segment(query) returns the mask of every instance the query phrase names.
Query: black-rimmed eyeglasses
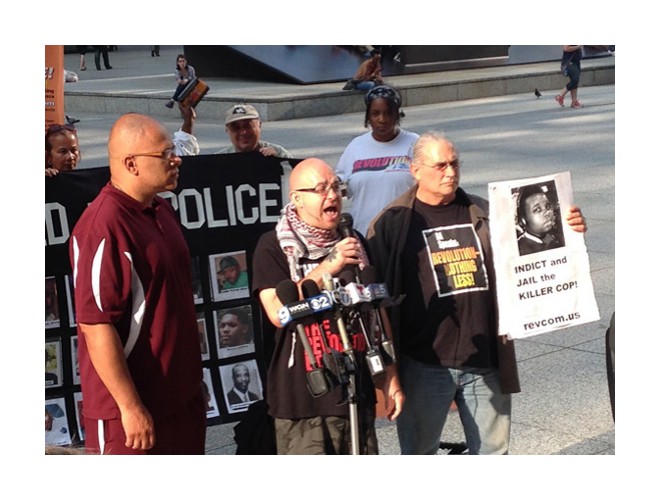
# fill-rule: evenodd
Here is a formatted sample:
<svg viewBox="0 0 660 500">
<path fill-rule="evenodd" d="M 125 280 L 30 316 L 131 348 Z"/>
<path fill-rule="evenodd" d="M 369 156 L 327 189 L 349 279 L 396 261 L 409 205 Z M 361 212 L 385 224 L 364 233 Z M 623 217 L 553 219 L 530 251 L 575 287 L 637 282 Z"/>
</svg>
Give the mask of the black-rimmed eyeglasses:
<svg viewBox="0 0 660 500">
<path fill-rule="evenodd" d="M 343 194 L 345 190 L 346 186 L 343 182 L 338 181 L 328 185 L 326 184 L 319 185 L 313 188 L 302 188 L 294 190 L 297 192 L 309 192 L 318 194 L 322 196 L 326 196 L 331 190 L 339 194 Z"/>
</svg>

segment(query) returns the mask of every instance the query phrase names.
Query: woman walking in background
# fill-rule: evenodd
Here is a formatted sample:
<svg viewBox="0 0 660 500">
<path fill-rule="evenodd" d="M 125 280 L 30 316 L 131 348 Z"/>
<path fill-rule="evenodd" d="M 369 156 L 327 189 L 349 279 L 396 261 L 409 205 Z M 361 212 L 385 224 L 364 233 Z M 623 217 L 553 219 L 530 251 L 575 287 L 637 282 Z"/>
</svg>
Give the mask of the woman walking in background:
<svg viewBox="0 0 660 500">
<path fill-rule="evenodd" d="M 571 108 L 582 108 L 583 106 L 579 101 L 577 96 L 581 70 L 582 49 L 583 45 L 564 45 L 561 66 L 563 75 L 568 77 L 569 81 L 566 85 L 555 98 L 559 105 L 564 107 L 564 98 L 566 94 L 570 92 L 571 98 Z"/>
<path fill-rule="evenodd" d="M 85 58 L 87 50 L 87 45 L 77 45 L 76 47 L 80 55 L 80 71 L 85 71 L 86 69 Z"/>
</svg>

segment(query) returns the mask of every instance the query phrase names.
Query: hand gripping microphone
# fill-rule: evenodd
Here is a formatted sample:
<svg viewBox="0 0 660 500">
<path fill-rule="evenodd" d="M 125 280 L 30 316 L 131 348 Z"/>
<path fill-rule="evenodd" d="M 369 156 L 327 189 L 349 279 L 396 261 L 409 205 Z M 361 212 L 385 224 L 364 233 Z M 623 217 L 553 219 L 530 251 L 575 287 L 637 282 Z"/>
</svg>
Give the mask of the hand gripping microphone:
<svg viewBox="0 0 660 500">
<path fill-rule="evenodd" d="M 380 335 L 380 347 L 385 355 L 384 358 L 386 364 L 388 365 L 396 362 L 396 356 L 393 342 L 388 337 L 382 320 L 381 313 L 377 303 L 375 303 L 374 315 Z M 365 267 L 362 273 L 364 284 L 368 287 L 377 282 L 377 269 L 373 266 L 369 265 Z M 382 297 L 373 297 L 377 301 Z"/>
<path fill-rule="evenodd" d="M 306 373 L 308 388 L 313 397 L 320 397 L 332 391 L 333 385 L 322 368 L 318 366 L 315 356 L 306 334 L 304 325 L 300 322 L 296 322 L 296 328 L 300 341 L 312 367 L 312 370 Z M 276 287 L 276 294 L 279 300 L 284 305 L 295 303 L 298 301 L 298 287 L 292 280 L 288 279 L 280 282 Z"/>
</svg>

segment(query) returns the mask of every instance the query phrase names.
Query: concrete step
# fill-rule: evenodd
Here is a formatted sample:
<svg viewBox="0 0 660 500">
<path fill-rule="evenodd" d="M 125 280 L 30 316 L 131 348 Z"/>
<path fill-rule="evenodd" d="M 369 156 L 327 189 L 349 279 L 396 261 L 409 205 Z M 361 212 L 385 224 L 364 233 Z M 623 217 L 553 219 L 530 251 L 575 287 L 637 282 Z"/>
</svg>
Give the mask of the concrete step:
<svg viewBox="0 0 660 500">
<path fill-rule="evenodd" d="M 358 91 L 343 91 L 343 82 L 303 85 L 210 78 L 204 80 L 211 89 L 197 108 L 197 112 L 209 120 L 223 121 L 226 110 L 235 103 L 249 102 L 257 108 L 264 122 L 344 114 L 364 111 L 363 93 Z M 401 92 L 403 108 L 415 106 L 531 92 L 537 89 L 542 92 L 556 92 L 566 84 L 567 79 L 559 73 L 559 61 L 480 68 L 388 77 L 385 82 Z M 67 84 L 65 88 L 65 104 L 67 113 L 94 112 L 117 114 L 133 111 L 157 117 L 171 117 L 173 112 L 164 106 L 173 91 L 172 76 L 160 74 L 135 76 L 128 75 Z M 580 86 L 608 85 L 614 84 L 615 60 L 614 56 L 583 60 Z"/>
</svg>

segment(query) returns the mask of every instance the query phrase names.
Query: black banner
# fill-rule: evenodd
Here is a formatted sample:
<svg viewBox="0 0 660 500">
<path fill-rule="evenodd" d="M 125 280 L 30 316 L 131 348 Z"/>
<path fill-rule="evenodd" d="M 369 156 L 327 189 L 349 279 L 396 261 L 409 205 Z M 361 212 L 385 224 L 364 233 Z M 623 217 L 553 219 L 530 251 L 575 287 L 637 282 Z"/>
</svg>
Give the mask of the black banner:
<svg viewBox="0 0 660 500">
<path fill-rule="evenodd" d="M 235 402 L 232 392 L 234 371 L 248 371 L 250 380 L 249 391 L 256 400 L 264 399 L 266 365 L 272 348 L 273 327 L 262 319 L 258 301 L 250 295 L 252 257 L 259 236 L 274 227 L 288 192 L 288 172 L 300 160 L 283 160 L 254 153 L 225 155 L 206 155 L 183 157 L 177 190 L 160 194 L 172 203 L 178 215 L 192 256 L 191 269 L 203 362 L 205 384 L 209 390 L 207 410 L 208 425 L 239 421 L 252 402 Z M 46 386 L 46 442 L 54 444 L 77 444 L 85 440 L 80 423 L 80 408 L 84 403 L 81 398 L 76 356 L 77 334 L 71 282 L 71 269 L 68 250 L 69 236 L 82 212 L 109 180 L 109 167 L 66 172 L 46 180 L 45 192 Z M 48 409 L 57 408 L 60 423 L 57 429 L 48 426 Z"/>
</svg>

